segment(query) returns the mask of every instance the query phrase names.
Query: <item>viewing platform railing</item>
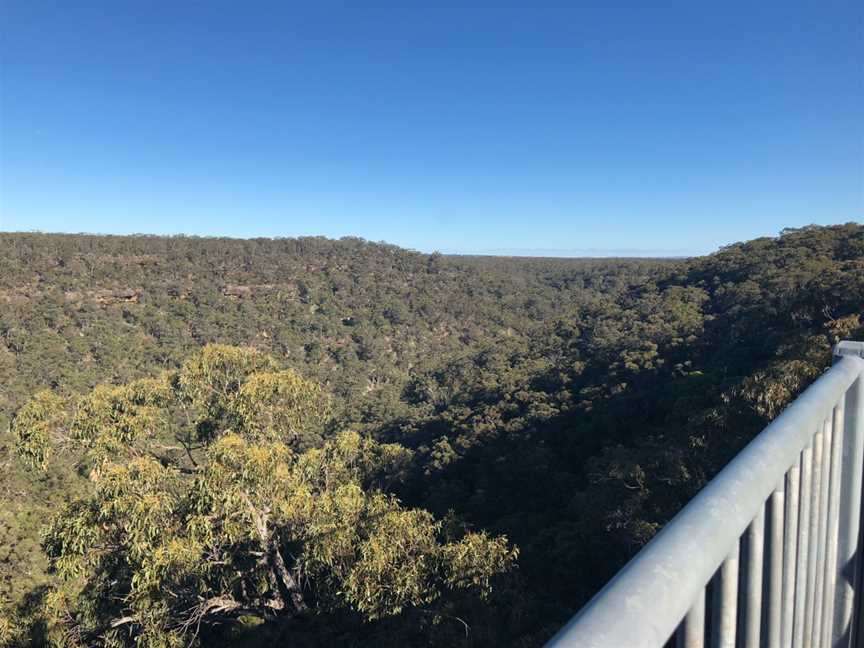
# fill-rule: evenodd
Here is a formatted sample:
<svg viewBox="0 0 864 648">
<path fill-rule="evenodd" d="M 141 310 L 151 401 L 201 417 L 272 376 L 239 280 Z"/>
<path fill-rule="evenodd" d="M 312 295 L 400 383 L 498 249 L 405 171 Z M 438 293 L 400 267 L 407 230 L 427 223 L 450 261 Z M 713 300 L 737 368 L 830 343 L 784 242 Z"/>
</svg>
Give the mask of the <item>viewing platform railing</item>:
<svg viewBox="0 0 864 648">
<path fill-rule="evenodd" d="M 546 645 L 557 648 L 628 648 L 676 645 L 681 648 L 722 647 L 814 648 L 854 646 L 858 639 L 861 515 L 864 450 L 864 342 L 842 342 L 834 349 L 835 363 L 770 424 L 713 479 Z"/>
</svg>

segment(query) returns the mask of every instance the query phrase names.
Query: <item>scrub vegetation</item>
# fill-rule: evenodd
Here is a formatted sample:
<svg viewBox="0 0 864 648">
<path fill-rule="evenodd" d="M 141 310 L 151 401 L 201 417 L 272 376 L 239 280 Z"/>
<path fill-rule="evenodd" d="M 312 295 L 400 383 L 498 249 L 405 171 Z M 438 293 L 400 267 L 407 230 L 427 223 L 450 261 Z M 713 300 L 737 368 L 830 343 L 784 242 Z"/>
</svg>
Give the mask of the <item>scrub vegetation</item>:
<svg viewBox="0 0 864 648">
<path fill-rule="evenodd" d="M 687 260 L 463 258 L 421 254 L 357 239 L 244 240 L 0 233 L 0 645 L 107 646 L 268 645 L 425 646 L 540 645 L 746 443 L 829 364 L 832 343 L 864 335 L 864 226 L 798 228 Z"/>
</svg>

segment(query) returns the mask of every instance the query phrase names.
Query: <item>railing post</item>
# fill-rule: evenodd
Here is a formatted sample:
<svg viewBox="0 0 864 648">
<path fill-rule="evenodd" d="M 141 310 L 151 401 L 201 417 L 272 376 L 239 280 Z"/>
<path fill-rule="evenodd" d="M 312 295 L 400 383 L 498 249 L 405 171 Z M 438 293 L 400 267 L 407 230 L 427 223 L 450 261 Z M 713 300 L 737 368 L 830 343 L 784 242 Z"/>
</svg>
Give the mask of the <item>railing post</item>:
<svg viewBox="0 0 864 648">
<path fill-rule="evenodd" d="M 832 646 L 834 633 L 833 622 L 833 614 L 836 601 L 837 579 L 837 548 L 839 540 L 839 514 L 840 494 L 842 482 L 842 455 L 844 436 L 844 404 L 842 399 L 835 407 L 832 413 L 833 435 L 832 439 L 828 518 L 826 537 L 825 589 L 822 614 L 823 624 L 820 645 Z"/>
<path fill-rule="evenodd" d="M 766 592 L 768 598 L 767 608 L 765 640 L 762 644 L 768 648 L 781 648 L 782 593 L 783 579 L 783 556 L 785 493 L 785 478 L 768 500 L 769 515 L 768 520 L 767 547 L 767 572 L 768 580 Z"/>
<path fill-rule="evenodd" d="M 737 629 L 737 611 L 740 544 L 736 542 L 731 552 L 722 564 L 715 577 L 715 585 L 713 593 L 712 612 L 712 647 L 721 648 L 735 648 Z"/>
<path fill-rule="evenodd" d="M 794 617 L 796 594 L 796 559 L 798 555 L 799 521 L 799 496 L 803 488 L 800 484 L 801 478 L 801 460 L 800 457 L 787 473 L 785 486 L 786 496 L 786 512 L 784 518 L 785 528 L 783 538 L 783 576 L 782 593 L 781 646 L 792 648 L 793 644 Z M 805 500 L 808 493 L 804 495 Z"/>
<path fill-rule="evenodd" d="M 821 422 L 813 438 L 812 473 L 808 550 L 807 575 L 807 594 L 804 621 L 804 648 L 821 648 L 813 643 L 813 628 L 815 619 L 817 587 L 817 576 L 821 543 L 820 539 L 821 499 L 823 471 L 823 455 L 824 445 L 823 426 Z"/>
<path fill-rule="evenodd" d="M 762 616 L 762 608 L 764 557 L 764 545 L 765 505 L 760 510 L 745 532 L 742 556 L 743 568 L 743 603 L 742 618 L 743 626 L 741 630 L 742 644 L 743 648 L 759 648 Z"/>
<path fill-rule="evenodd" d="M 842 475 L 836 567 L 836 580 L 833 619 L 832 646 L 845 648 L 850 646 L 858 629 L 853 615 L 856 607 L 856 590 L 859 586 L 859 562 L 858 557 L 861 515 L 862 481 L 862 467 L 864 463 L 864 376 L 859 376 L 846 392 L 843 409 L 843 426 L 844 432 L 842 458 Z M 848 355 L 864 358 L 864 342 L 841 342 L 834 349 L 835 361 Z"/>
<path fill-rule="evenodd" d="M 792 648 L 802 648 L 804 644 L 804 630 L 806 603 L 809 593 L 807 573 L 807 566 L 809 562 L 810 510 L 811 495 L 812 491 L 813 443 L 812 439 L 802 452 L 800 460 L 801 468 L 799 506 L 798 533 L 795 588 L 795 604 L 793 612 L 793 631 Z"/>
<path fill-rule="evenodd" d="M 705 630 L 706 594 L 704 587 L 683 621 L 676 638 L 676 648 L 704 648 Z"/>
</svg>

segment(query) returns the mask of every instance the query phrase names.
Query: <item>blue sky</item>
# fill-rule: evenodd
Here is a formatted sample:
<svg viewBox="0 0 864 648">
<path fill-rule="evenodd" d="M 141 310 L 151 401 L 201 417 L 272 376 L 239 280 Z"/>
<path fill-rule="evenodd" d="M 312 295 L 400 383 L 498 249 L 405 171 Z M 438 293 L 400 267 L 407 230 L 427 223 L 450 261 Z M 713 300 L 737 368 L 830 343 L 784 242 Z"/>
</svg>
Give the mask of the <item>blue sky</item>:
<svg viewBox="0 0 864 648">
<path fill-rule="evenodd" d="M 864 4 L 858 0 L 734 2 L 326 2 L 191 2 L 0 0 L 0 230 L 178 233 L 235 236 L 355 235 L 428 251 L 583 254 L 692 254 L 797 225 L 864 220 Z"/>
</svg>

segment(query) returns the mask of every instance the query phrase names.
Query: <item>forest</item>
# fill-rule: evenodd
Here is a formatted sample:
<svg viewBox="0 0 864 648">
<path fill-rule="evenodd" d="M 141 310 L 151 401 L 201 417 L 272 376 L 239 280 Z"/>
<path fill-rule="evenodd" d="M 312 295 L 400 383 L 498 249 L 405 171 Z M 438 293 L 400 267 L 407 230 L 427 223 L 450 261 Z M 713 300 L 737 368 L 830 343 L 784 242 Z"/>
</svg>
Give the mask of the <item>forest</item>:
<svg viewBox="0 0 864 648">
<path fill-rule="evenodd" d="M 864 225 L 795 228 L 689 259 L 550 259 L 429 255 L 353 238 L 249 239 L 0 233 L 0 646 L 261 646 L 283 641 L 298 646 L 540 646 L 734 455 L 830 364 L 832 345 L 842 339 L 864 339 Z"/>
</svg>

